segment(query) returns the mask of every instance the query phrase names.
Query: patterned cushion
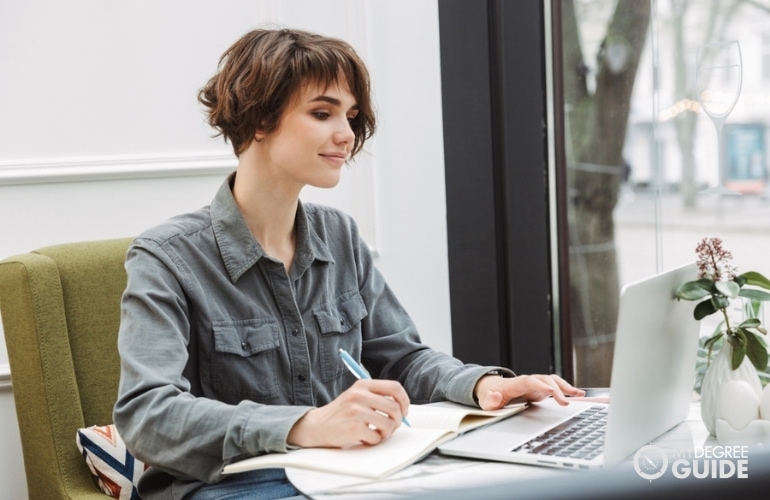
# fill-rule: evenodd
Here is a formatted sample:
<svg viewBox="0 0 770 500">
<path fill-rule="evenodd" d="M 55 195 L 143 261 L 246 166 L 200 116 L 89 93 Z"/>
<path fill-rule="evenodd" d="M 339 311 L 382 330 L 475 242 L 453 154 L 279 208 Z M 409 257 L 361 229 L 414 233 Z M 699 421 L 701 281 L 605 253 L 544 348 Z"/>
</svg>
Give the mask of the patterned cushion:
<svg viewBox="0 0 770 500">
<path fill-rule="evenodd" d="M 122 500 L 140 500 L 136 488 L 137 481 L 148 466 L 134 457 L 126 448 L 114 425 L 105 425 L 78 429 L 76 439 L 78 448 L 84 457 L 90 470 L 102 492 L 114 498 Z"/>
</svg>

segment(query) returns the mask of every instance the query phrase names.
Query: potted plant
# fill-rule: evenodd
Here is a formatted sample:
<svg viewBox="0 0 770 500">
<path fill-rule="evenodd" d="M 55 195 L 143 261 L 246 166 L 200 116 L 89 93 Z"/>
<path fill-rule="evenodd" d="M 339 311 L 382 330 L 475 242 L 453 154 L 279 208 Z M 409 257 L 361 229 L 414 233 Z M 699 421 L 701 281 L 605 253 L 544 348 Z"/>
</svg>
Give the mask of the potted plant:
<svg viewBox="0 0 770 500">
<path fill-rule="evenodd" d="M 709 363 L 701 387 L 701 412 L 704 423 L 711 434 L 716 436 L 717 393 L 723 384 L 732 380 L 743 380 L 757 392 L 758 399 L 762 398 L 762 387 L 756 370 L 766 370 L 768 362 L 767 346 L 763 337 L 768 333 L 755 313 L 738 321 L 728 313 L 732 300 L 742 296 L 755 305 L 761 302 L 770 300 L 770 280 L 758 273 L 751 271 L 738 275 L 737 270 L 730 262 L 732 255 L 728 250 L 724 249 L 720 238 L 703 238 L 696 248 L 698 272 L 697 280 L 684 283 L 676 290 L 676 298 L 685 300 L 698 301 L 694 309 L 694 318 L 699 321 L 712 314 L 721 313 L 723 320 L 722 327 L 705 342 Z M 711 356 L 714 344 L 723 337 L 722 347 L 712 361 Z M 757 311 L 756 307 L 747 309 Z"/>
</svg>

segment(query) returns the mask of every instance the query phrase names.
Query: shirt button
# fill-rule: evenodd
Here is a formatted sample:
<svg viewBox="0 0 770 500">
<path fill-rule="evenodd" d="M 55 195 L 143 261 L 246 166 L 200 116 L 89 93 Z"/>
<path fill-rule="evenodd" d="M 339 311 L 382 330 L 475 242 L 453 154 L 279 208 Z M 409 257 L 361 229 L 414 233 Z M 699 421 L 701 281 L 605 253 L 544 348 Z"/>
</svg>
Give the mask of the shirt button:
<svg viewBox="0 0 770 500">
<path fill-rule="evenodd" d="M 297 336 L 299 335 L 299 330 L 295 328 L 291 331 L 292 335 L 296 337 Z"/>
<path fill-rule="evenodd" d="M 250 346 L 249 343 L 244 341 L 244 342 L 241 343 L 241 346 L 243 350 L 248 350 Z"/>
<path fill-rule="evenodd" d="M 313 256 L 311 252 L 304 252 L 302 256 L 304 261 L 309 261 L 311 260 Z"/>
<path fill-rule="evenodd" d="M 344 325 L 345 324 L 345 320 L 344 318 L 340 318 L 340 325 Z"/>
<path fill-rule="evenodd" d="M 306 380 L 306 376 L 305 374 L 301 374 L 298 376 L 298 380 L 301 382 L 305 382 Z"/>
</svg>

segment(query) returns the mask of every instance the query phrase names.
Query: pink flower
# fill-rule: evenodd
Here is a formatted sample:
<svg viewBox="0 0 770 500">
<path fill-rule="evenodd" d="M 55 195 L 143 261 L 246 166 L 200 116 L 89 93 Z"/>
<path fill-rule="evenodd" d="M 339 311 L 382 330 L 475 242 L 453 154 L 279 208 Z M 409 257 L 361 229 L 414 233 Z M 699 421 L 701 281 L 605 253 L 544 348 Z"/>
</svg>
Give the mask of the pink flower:
<svg viewBox="0 0 770 500">
<path fill-rule="evenodd" d="M 718 237 L 702 239 L 696 248 L 697 260 L 697 265 L 699 269 L 698 278 L 709 278 L 715 281 L 728 281 L 733 280 L 737 275 L 737 268 L 731 265 L 728 261 L 732 258 L 732 253 L 722 247 L 722 240 Z"/>
</svg>

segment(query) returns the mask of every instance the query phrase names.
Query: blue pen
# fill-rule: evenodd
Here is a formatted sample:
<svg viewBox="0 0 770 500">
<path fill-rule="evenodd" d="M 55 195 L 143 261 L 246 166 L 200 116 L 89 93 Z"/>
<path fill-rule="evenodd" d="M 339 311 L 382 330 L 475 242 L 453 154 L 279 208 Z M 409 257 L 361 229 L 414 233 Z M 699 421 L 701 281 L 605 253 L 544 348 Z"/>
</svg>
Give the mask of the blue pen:
<svg viewBox="0 0 770 500">
<path fill-rule="evenodd" d="M 371 379 L 371 377 L 366 370 L 351 357 L 345 350 L 340 348 L 339 350 L 339 354 L 344 364 L 355 377 L 360 380 L 367 380 Z M 406 418 L 402 417 L 402 421 L 406 426 L 411 427 L 409 423 Z"/>
</svg>

